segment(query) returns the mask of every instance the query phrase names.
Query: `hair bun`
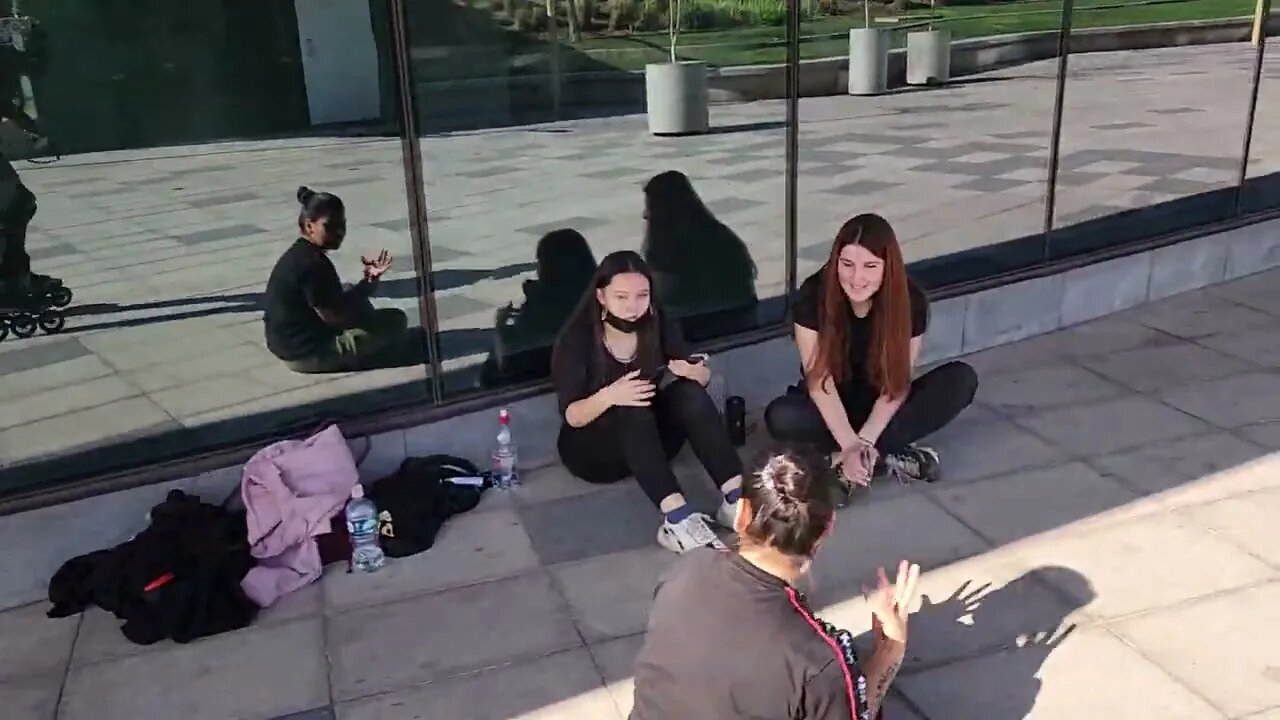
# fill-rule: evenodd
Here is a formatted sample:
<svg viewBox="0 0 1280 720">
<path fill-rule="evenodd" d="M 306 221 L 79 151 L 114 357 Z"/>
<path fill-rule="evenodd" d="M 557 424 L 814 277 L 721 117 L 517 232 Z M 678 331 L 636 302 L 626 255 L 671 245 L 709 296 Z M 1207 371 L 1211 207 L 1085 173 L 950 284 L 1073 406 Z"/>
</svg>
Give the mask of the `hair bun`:
<svg viewBox="0 0 1280 720">
<path fill-rule="evenodd" d="M 306 186 L 300 186 L 297 191 L 296 197 L 299 202 L 305 205 L 315 196 L 315 192 Z"/>
</svg>

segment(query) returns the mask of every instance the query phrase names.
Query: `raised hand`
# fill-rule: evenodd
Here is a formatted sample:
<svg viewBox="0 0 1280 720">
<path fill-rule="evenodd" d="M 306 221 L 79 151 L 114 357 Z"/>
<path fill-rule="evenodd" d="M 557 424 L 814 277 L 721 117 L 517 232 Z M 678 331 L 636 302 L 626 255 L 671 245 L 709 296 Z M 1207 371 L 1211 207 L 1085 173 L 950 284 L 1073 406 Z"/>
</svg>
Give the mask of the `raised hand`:
<svg viewBox="0 0 1280 720">
<path fill-rule="evenodd" d="M 364 268 L 364 277 L 371 281 L 377 280 L 390 268 L 393 259 L 388 250 L 382 249 L 380 253 L 375 257 L 371 258 L 367 256 L 362 257 L 361 261 Z"/>
<path fill-rule="evenodd" d="M 891 586 L 884 568 L 878 568 L 877 573 L 878 585 L 868 596 L 869 605 L 873 615 L 873 628 L 878 641 L 885 639 L 898 643 L 906 644 L 908 632 L 908 617 L 917 599 L 920 568 L 918 564 L 909 563 L 904 559 L 899 564 L 895 581 Z"/>
<path fill-rule="evenodd" d="M 602 390 L 608 406 L 637 407 L 649 407 L 655 392 L 655 386 L 647 380 L 639 377 L 640 370 L 636 369 L 626 374 Z"/>
</svg>

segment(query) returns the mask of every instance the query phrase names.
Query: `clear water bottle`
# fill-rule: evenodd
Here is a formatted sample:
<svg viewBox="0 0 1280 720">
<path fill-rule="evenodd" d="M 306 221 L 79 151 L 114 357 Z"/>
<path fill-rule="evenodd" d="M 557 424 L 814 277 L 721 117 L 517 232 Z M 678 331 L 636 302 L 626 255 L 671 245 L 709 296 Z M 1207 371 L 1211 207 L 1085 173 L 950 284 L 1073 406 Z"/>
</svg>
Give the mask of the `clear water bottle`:
<svg viewBox="0 0 1280 720">
<path fill-rule="evenodd" d="M 493 481 L 495 487 L 504 488 L 512 488 L 519 485 L 519 476 L 516 468 L 517 458 L 517 450 L 512 438 L 509 410 L 505 409 L 500 410 L 499 419 L 500 428 L 492 455 L 493 467 Z"/>
<path fill-rule="evenodd" d="M 385 555 L 379 544 L 377 509 L 374 503 L 365 497 L 362 485 L 358 484 L 351 490 L 351 497 L 345 509 L 345 516 L 352 546 L 352 566 L 362 572 L 374 572 L 385 565 Z"/>
</svg>

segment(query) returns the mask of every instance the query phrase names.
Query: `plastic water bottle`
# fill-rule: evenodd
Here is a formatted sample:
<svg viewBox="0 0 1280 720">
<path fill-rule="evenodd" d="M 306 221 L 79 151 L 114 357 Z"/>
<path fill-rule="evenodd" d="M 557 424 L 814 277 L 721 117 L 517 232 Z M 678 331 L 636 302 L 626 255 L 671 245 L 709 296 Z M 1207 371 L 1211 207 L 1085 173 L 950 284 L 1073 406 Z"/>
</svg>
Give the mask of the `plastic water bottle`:
<svg viewBox="0 0 1280 720">
<path fill-rule="evenodd" d="M 352 546 L 352 563 L 353 567 L 364 572 L 374 572 L 385 565 L 385 555 L 379 544 L 377 509 L 374 503 L 365 497 L 362 485 L 358 484 L 351 490 L 351 497 L 345 509 L 345 516 Z"/>
<path fill-rule="evenodd" d="M 517 449 L 512 439 L 509 410 L 503 408 L 499 414 L 499 420 L 500 428 L 492 455 L 493 465 L 493 478 L 495 487 L 504 488 L 512 488 L 519 485 L 519 477 L 516 469 L 517 457 Z"/>
</svg>

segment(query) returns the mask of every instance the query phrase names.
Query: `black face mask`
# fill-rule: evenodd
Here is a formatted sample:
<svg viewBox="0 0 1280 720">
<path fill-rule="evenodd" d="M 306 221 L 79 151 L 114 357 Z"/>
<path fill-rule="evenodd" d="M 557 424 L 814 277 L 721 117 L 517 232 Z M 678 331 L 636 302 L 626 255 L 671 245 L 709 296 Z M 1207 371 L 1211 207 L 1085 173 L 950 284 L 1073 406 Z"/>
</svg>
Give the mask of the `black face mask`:
<svg viewBox="0 0 1280 720">
<path fill-rule="evenodd" d="M 614 315 L 606 310 L 604 314 L 604 321 L 615 329 L 625 333 L 635 333 L 647 327 L 652 321 L 653 316 L 651 312 L 647 311 L 641 316 L 635 320 L 627 320 Z"/>
</svg>

